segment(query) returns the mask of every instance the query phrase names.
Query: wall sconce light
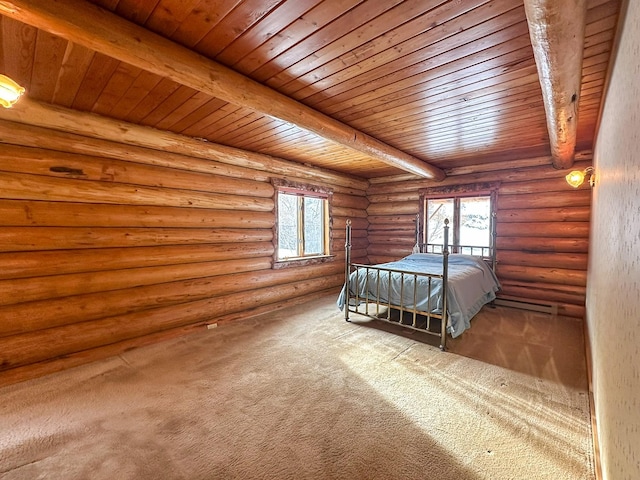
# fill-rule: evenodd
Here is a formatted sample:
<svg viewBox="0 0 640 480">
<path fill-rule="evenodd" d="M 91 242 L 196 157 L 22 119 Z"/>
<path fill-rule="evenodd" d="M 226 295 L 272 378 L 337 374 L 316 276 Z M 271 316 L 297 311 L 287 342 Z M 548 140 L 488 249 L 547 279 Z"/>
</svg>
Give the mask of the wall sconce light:
<svg viewBox="0 0 640 480">
<path fill-rule="evenodd" d="M 589 185 L 594 188 L 595 182 L 595 172 L 593 167 L 588 167 L 582 171 L 576 170 L 572 171 L 565 177 L 568 184 L 574 188 L 578 188 L 584 181 L 586 177 L 588 177 Z"/>
<path fill-rule="evenodd" d="M 11 108 L 20 98 L 25 93 L 25 89 L 19 85 L 14 81 L 10 78 L 4 75 L 0 74 L 0 104 L 5 108 Z"/>
</svg>

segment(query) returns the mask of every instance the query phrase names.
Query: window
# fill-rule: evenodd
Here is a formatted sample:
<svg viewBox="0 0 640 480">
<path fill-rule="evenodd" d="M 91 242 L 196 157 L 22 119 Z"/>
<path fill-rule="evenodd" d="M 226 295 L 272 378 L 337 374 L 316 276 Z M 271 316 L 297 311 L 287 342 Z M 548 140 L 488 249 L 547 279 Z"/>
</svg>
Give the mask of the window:
<svg viewBox="0 0 640 480">
<path fill-rule="evenodd" d="M 452 253 L 479 254 L 488 254 L 488 248 L 493 246 L 492 230 L 493 222 L 492 214 L 493 210 L 493 194 L 470 194 L 464 195 L 443 197 L 437 196 L 432 197 L 425 195 L 423 208 L 424 214 L 423 224 L 425 228 L 423 233 L 425 243 L 439 245 L 444 244 L 444 220 L 449 219 L 449 241 Z"/>
<path fill-rule="evenodd" d="M 329 192 L 321 191 L 317 188 L 306 188 L 276 185 L 276 232 L 275 258 L 277 262 L 323 257 L 329 255 L 330 236 L 329 225 Z"/>
</svg>

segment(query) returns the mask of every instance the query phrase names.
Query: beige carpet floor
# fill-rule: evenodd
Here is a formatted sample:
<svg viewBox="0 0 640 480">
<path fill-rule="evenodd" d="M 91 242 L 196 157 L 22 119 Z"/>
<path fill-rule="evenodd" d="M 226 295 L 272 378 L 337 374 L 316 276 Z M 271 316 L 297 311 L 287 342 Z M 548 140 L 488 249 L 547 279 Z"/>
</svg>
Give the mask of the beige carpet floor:
<svg viewBox="0 0 640 480">
<path fill-rule="evenodd" d="M 565 382 L 515 369 L 440 350 L 415 336 L 394 334 L 365 319 L 347 324 L 330 296 L 299 306 L 139 349 L 109 359 L 0 389 L 0 479 L 359 479 L 593 479 L 588 396 L 583 382 Z"/>
</svg>

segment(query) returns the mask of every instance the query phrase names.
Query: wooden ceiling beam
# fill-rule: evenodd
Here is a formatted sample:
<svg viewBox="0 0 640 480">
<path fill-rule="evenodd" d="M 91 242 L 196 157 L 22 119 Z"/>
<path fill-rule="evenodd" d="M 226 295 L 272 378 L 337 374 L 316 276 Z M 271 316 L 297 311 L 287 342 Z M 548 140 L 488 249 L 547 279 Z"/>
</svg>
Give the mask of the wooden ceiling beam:
<svg viewBox="0 0 640 480">
<path fill-rule="evenodd" d="M 209 59 L 86 1 L 78 0 L 0 0 L 0 14 L 43 30 L 72 42 L 234 104 L 254 110 L 274 118 L 284 121 L 329 140 L 348 147 L 390 165 L 420 176 L 440 181 L 446 177 L 444 171 L 301 103 Z"/>
<path fill-rule="evenodd" d="M 524 0 L 526 14 L 544 102 L 554 168 L 563 169 L 573 166 L 576 143 L 578 120 L 578 107 L 580 98 L 584 39 L 586 20 L 586 0 Z"/>
</svg>

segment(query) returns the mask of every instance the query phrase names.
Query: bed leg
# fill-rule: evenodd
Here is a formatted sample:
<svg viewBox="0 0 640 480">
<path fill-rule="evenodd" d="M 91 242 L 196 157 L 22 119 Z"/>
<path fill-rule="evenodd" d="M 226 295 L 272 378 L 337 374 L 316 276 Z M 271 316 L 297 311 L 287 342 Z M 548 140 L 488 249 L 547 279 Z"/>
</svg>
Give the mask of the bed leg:
<svg viewBox="0 0 640 480">
<path fill-rule="evenodd" d="M 351 260 L 351 221 L 349 218 L 346 222 L 345 235 L 346 240 L 345 243 L 345 281 L 344 285 L 345 295 L 344 306 L 343 306 L 345 314 L 345 321 L 350 322 L 349 318 L 350 282 Z"/>
<path fill-rule="evenodd" d="M 343 302 L 342 307 L 344 310 L 344 320 L 348 322 L 350 321 L 349 314 L 350 316 L 349 305 L 349 292 L 346 286 L 345 287 L 345 297 Z"/>
</svg>

